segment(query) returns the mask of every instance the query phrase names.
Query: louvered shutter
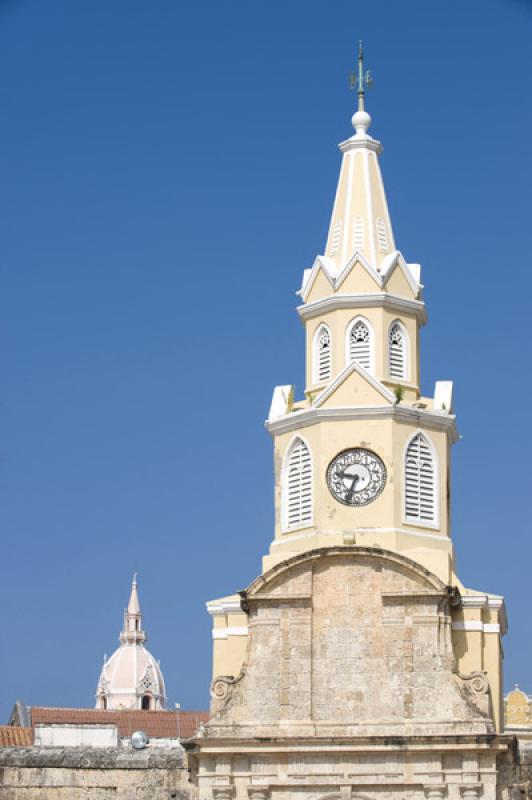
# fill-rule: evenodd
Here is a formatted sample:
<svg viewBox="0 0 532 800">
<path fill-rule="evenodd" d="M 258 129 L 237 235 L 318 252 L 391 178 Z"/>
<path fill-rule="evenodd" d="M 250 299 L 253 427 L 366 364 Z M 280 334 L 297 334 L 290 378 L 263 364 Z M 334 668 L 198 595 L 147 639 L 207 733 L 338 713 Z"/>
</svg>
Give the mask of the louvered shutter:
<svg viewBox="0 0 532 800">
<path fill-rule="evenodd" d="M 404 331 L 399 323 L 394 323 L 391 327 L 389 333 L 389 340 L 388 344 L 389 350 L 389 367 L 390 377 L 400 379 L 406 379 L 406 339 Z"/>
<path fill-rule="evenodd" d="M 406 455 L 405 470 L 405 515 L 407 520 L 423 524 L 424 522 L 433 524 L 436 520 L 435 483 L 435 466 L 432 451 L 426 439 L 422 434 L 418 434 L 409 444 Z"/>
<path fill-rule="evenodd" d="M 327 381 L 331 376 L 331 343 L 329 330 L 323 325 L 319 331 L 316 340 L 316 354 L 315 379 L 318 382 Z"/>
<path fill-rule="evenodd" d="M 350 331 L 349 338 L 349 356 L 350 362 L 355 361 L 365 369 L 371 371 L 371 336 L 369 328 L 361 319 L 355 322 Z"/>
<path fill-rule="evenodd" d="M 388 237 L 387 233 L 386 224 L 383 218 L 378 218 L 376 224 L 377 238 L 380 251 L 384 253 L 387 253 L 389 249 L 388 241 Z"/>
<path fill-rule="evenodd" d="M 297 438 L 290 449 L 284 477 L 284 489 L 285 523 L 286 528 L 300 527 L 311 523 L 312 517 L 312 468 L 310 452 L 307 446 L 301 439 Z"/>
<path fill-rule="evenodd" d="M 356 250 L 364 250 L 364 219 L 360 216 L 356 216 L 353 223 L 353 248 Z"/>
<path fill-rule="evenodd" d="M 339 249 L 342 230 L 342 221 L 340 220 L 335 223 L 333 228 L 331 240 L 330 251 L 330 255 L 336 255 Z"/>
</svg>

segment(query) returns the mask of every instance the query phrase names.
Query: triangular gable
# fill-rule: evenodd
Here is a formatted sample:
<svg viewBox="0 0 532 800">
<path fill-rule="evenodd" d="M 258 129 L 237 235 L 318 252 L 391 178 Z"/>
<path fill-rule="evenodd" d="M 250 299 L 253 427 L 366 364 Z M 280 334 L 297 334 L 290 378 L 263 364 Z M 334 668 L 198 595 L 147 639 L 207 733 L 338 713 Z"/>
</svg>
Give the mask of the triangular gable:
<svg viewBox="0 0 532 800">
<path fill-rule="evenodd" d="M 371 293 L 375 291 L 375 288 L 382 289 L 382 280 L 380 276 L 370 265 L 361 253 L 355 252 L 334 282 L 334 288 L 336 292 L 345 282 L 344 291 L 348 293 L 356 292 L 365 293 Z"/>
<path fill-rule="evenodd" d="M 312 284 L 309 290 L 305 292 L 305 297 L 304 299 L 306 303 L 311 303 L 331 295 L 332 291 L 334 291 L 334 283 L 324 269 L 320 267 L 312 281 Z"/>
<path fill-rule="evenodd" d="M 402 255 L 399 251 L 395 251 L 384 260 L 381 266 L 381 271 L 383 280 L 383 284 L 390 293 L 402 296 L 411 297 L 414 299 L 418 297 L 420 288 L 411 271 L 405 261 Z"/>
<path fill-rule="evenodd" d="M 396 401 L 395 395 L 385 387 L 356 362 L 351 362 L 323 391 L 317 398 L 314 404 L 315 408 L 326 407 L 367 406 L 388 404 L 393 406 Z"/>
<path fill-rule="evenodd" d="M 323 256 L 318 256 L 315 261 L 311 269 L 304 270 L 303 282 L 302 286 L 298 293 L 304 301 L 302 302 L 307 302 L 308 296 L 315 282 L 319 275 L 323 275 L 327 280 L 330 286 L 334 289 L 334 278 L 337 272 L 336 263 L 330 258 Z"/>
<path fill-rule="evenodd" d="M 362 253 L 356 250 L 342 270 L 338 272 L 336 262 L 328 256 L 317 256 L 312 268 L 304 271 L 302 286 L 298 292 L 304 303 L 320 298 L 328 294 L 331 287 L 336 293 L 343 284 L 344 292 L 373 293 L 376 287 L 381 291 L 385 286 L 387 291 L 395 295 L 417 298 L 421 287 L 418 280 L 420 265 L 412 265 L 412 270 L 400 252 L 396 251 L 387 255 L 382 262 L 379 273 L 372 267 Z M 362 268 L 365 274 L 361 274 Z"/>
</svg>

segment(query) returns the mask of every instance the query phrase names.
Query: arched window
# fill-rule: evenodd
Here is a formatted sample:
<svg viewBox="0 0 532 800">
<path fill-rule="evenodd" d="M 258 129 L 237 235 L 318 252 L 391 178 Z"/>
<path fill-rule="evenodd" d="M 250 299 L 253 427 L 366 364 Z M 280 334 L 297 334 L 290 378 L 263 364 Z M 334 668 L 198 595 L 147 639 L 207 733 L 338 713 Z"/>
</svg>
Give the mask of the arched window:
<svg viewBox="0 0 532 800">
<path fill-rule="evenodd" d="M 429 441 L 421 432 L 412 438 L 407 448 L 405 459 L 405 520 L 411 522 L 433 525 L 437 522 L 437 508 L 436 485 L 437 466 L 433 450 Z"/>
<path fill-rule="evenodd" d="M 401 380 L 407 380 L 407 335 L 403 325 L 397 321 L 390 326 L 388 337 L 388 354 L 389 374 L 391 378 L 395 378 Z"/>
<path fill-rule="evenodd" d="M 314 372 L 313 377 L 314 383 L 319 383 L 330 379 L 331 375 L 331 338 L 329 330 L 326 325 L 321 325 L 317 331 L 314 340 Z"/>
<path fill-rule="evenodd" d="M 296 437 L 286 454 L 282 478 L 282 492 L 283 526 L 285 530 L 312 524 L 312 468 L 311 455 L 308 447 L 301 438 Z"/>
<path fill-rule="evenodd" d="M 351 322 L 347 330 L 346 355 L 346 359 L 348 363 L 355 361 L 366 370 L 372 372 L 373 362 L 372 352 L 373 348 L 373 340 L 372 331 L 368 322 L 359 316 Z"/>
<path fill-rule="evenodd" d="M 144 710 L 150 710 L 151 703 L 151 699 L 150 695 L 143 695 L 141 702 L 141 709 Z"/>
</svg>

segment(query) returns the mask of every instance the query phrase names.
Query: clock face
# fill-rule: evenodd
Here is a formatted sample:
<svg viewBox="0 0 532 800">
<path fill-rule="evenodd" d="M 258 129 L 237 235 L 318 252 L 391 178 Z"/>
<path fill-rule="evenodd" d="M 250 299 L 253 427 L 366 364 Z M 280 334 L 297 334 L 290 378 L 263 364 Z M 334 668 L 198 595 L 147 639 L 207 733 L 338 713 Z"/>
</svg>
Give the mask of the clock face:
<svg viewBox="0 0 532 800">
<path fill-rule="evenodd" d="M 329 489 L 334 498 L 344 504 L 351 506 L 361 506 L 370 503 L 383 491 L 386 480 L 386 469 L 382 460 L 372 451 L 361 448 L 352 448 L 339 453 L 331 462 L 327 470 L 327 481 Z"/>
</svg>

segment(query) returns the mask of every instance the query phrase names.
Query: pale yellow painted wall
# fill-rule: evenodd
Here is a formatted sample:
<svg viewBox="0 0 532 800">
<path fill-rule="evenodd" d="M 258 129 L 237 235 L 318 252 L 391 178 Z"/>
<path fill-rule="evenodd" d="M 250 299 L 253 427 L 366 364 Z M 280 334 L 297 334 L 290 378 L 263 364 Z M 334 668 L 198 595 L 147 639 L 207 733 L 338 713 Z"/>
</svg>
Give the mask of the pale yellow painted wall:
<svg viewBox="0 0 532 800">
<path fill-rule="evenodd" d="M 334 378 L 348 365 L 347 352 L 347 332 L 353 320 L 360 317 L 368 321 L 373 331 L 374 343 L 374 366 L 373 373 L 376 378 L 395 386 L 399 384 L 412 388 L 411 398 L 405 395 L 405 400 L 415 400 L 419 395 L 418 349 L 419 339 L 418 323 L 414 315 L 403 314 L 398 315 L 387 309 L 377 307 L 361 309 L 338 309 L 306 321 L 306 391 L 313 392 L 325 387 L 326 383 L 314 381 L 314 352 L 316 333 L 323 323 L 328 326 L 331 336 L 332 374 Z M 388 356 L 388 335 L 390 327 L 396 320 L 400 321 L 406 330 L 408 341 L 408 379 L 404 381 L 391 378 L 389 373 Z"/>
<path fill-rule="evenodd" d="M 293 545 L 301 549 L 301 533 L 343 536 L 346 532 L 358 534 L 357 542 L 369 546 L 374 544 L 392 550 L 393 534 L 388 529 L 399 529 L 412 533 L 410 537 L 402 535 L 400 545 L 406 547 L 406 539 L 410 539 L 410 547 L 426 553 L 427 561 L 425 565 L 444 581 L 449 582 L 452 554 L 452 548 L 448 536 L 447 493 L 446 481 L 448 451 L 446 433 L 438 431 L 424 431 L 434 446 L 439 466 L 439 494 L 440 520 L 437 527 L 422 527 L 405 521 L 403 513 L 403 469 L 405 449 L 410 438 L 420 429 L 416 426 L 391 419 L 372 419 L 374 420 L 325 421 L 296 431 L 275 436 L 275 543 L 270 550 L 270 556 L 276 560 L 286 556 Z M 345 506 L 333 498 L 327 486 L 326 473 L 330 461 L 341 451 L 353 447 L 365 447 L 377 453 L 385 464 L 388 476 L 385 488 L 379 497 L 368 505 L 358 508 Z M 314 511 L 313 524 L 304 531 L 300 529 L 285 531 L 282 525 L 281 474 L 287 450 L 295 435 L 301 435 L 310 449 L 313 462 L 313 485 Z M 315 545 L 310 535 L 304 549 L 312 549 Z M 418 537 L 421 533 L 430 534 L 425 539 Z"/>
</svg>

